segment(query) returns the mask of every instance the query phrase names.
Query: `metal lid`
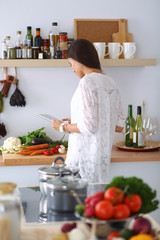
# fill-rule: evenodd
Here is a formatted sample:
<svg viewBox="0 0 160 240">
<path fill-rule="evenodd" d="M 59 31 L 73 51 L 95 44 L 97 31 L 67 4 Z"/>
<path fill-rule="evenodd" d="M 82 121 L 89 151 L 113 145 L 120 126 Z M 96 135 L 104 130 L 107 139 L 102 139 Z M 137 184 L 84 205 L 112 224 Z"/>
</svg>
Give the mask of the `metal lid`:
<svg viewBox="0 0 160 240">
<path fill-rule="evenodd" d="M 46 182 L 47 188 L 51 189 L 60 190 L 69 190 L 82 189 L 86 187 L 87 187 L 88 184 L 87 181 L 80 178 L 76 178 L 73 176 L 62 176 L 64 177 L 59 176 L 61 177 L 51 179 Z M 62 173 L 63 175 L 63 172 Z"/>
<path fill-rule="evenodd" d="M 62 157 L 57 157 L 53 162 L 51 166 L 45 166 L 38 169 L 39 173 L 42 173 L 48 175 L 52 175 L 59 176 L 62 171 L 66 170 L 68 171 L 64 172 L 64 175 L 71 175 L 72 173 L 74 174 L 79 172 L 79 169 L 77 168 L 75 168 L 67 166 L 66 165 L 64 162 L 64 158 Z M 59 160 L 63 161 L 62 162 L 62 164 L 59 164 L 55 163 Z M 68 172 L 71 171 L 71 173 Z"/>
</svg>

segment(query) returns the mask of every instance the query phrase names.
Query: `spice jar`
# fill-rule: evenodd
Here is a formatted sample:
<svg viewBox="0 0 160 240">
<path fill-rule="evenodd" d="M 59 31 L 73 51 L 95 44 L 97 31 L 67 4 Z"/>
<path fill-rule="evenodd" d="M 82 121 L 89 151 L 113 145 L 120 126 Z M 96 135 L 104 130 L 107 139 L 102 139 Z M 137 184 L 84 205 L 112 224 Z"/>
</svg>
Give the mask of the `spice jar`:
<svg viewBox="0 0 160 240">
<path fill-rule="evenodd" d="M 27 59 L 31 59 L 32 57 L 32 47 L 31 46 L 27 46 Z"/>
<path fill-rule="evenodd" d="M 67 32 L 60 32 L 59 35 L 59 43 L 60 49 L 62 52 L 62 57 L 63 59 L 67 58 L 66 55 L 68 47 L 67 34 Z"/>
<path fill-rule="evenodd" d="M 51 58 L 50 49 L 50 43 L 49 39 L 44 39 L 42 40 L 43 46 L 42 48 L 41 46 L 41 50 L 43 50 L 43 55 L 45 56 L 42 56 L 46 59 L 50 59 Z"/>
<path fill-rule="evenodd" d="M 22 50 L 20 46 L 16 46 L 18 47 L 15 47 L 16 51 L 16 59 L 21 59 L 22 57 Z"/>
<path fill-rule="evenodd" d="M 17 185 L 13 183 L 3 182 L 5 183 L 0 183 L 0 236 L 2 236 L 2 239 L 11 240 L 19 240 L 20 238 L 20 200 L 16 186 Z"/>
<path fill-rule="evenodd" d="M 32 47 L 32 58 L 34 59 L 38 59 L 39 49 L 39 47 Z"/>
<path fill-rule="evenodd" d="M 68 43 L 68 49 L 74 40 L 74 38 L 69 38 L 67 39 Z"/>
<path fill-rule="evenodd" d="M 7 54 L 7 59 L 15 59 L 16 57 L 16 51 L 15 47 L 8 47 Z"/>
</svg>

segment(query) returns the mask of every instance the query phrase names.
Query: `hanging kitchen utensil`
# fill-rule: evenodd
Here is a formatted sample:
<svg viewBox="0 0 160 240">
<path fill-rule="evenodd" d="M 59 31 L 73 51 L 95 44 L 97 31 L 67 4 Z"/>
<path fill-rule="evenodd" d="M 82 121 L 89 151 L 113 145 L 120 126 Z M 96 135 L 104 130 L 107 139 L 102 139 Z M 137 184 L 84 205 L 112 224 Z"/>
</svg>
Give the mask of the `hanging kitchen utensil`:
<svg viewBox="0 0 160 240">
<path fill-rule="evenodd" d="M 4 112 L 3 111 L 3 98 L 1 92 L 0 93 L 0 113 Z"/>
<path fill-rule="evenodd" d="M 17 70 L 15 66 L 15 76 L 14 80 L 16 87 L 16 88 L 10 99 L 10 105 L 13 106 L 21 106 L 21 107 L 26 105 L 26 103 L 25 98 L 21 92 L 18 87 L 18 84 L 19 80 L 17 78 Z"/>
<path fill-rule="evenodd" d="M 7 133 L 6 128 L 4 124 L 5 123 L 0 123 L 0 138 L 2 135 L 2 137 L 6 136 Z"/>
<path fill-rule="evenodd" d="M 3 85 L 1 92 L 1 94 L 3 98 L 7 98 L 8 96 L 9 91 L 12 83 L 13 84 L 14 84 L 13 79 L 14 81 L 14 77 L 10 75 L 8 75 L 8 71 L 6 67 L 4 68 L 3 69 L 4 73 L 5 71 L 6 79 L 5 80 L 1 80 L 0 83 L 4 84 Z"/>
<path fill-rule="evenodd" d="M 46 183 L 47 181 L 53 179 L 51 178 L 59 177 L 61 172 L 64 170 L 69 170 L 72 172 L 64 172 L 65 175 L 69 175 L 73 174 L 75 177 L 79 171 L 79 169 L 75 167 L 74 168 L 72 167 L 66 166 L 66 164 L 64 162 L 64 158 L 62 157 L 56 157 L 51 166 L 44 166 L 38 169 L 40 182 L 40 189 L 43 194 L 47 194 L 47 188 Z M 57 164 L 57 161 L 60 160 L 62 161 L 62 164 Z"/>
</svg>

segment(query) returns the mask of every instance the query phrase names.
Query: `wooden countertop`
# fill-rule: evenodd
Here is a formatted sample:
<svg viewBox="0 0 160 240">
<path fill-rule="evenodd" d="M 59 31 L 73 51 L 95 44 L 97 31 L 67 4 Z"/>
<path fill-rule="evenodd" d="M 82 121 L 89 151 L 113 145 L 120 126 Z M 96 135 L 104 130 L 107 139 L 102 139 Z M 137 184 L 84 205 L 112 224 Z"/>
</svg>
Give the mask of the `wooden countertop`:
<svg viewBox="0 0 160 240">
<path fill-rule="evenodd" d="M 51 156 L 38 155 L 34 156 L 24 156 L 16 154 L 10 154 L 2 153 L 2 155 L 0 155 L 0 166 L 16 166 L 35 165 L 51 165 L 53 161 L 56 157 L 61 156 L 65 159 L 66 158 L 66 154 L 58 154 Z M 142 151 L 144 152 L 128 151 L 120 150 L 116 147 L 114 146 L 112 147 L 111 162 L 115 163 L 116 162 L 139 162 L 143 161 L 147 162 L 154 161 L 160 161 L 160 148 L 159 148 L 155 151 L 148 152 Z"/>
</svg>

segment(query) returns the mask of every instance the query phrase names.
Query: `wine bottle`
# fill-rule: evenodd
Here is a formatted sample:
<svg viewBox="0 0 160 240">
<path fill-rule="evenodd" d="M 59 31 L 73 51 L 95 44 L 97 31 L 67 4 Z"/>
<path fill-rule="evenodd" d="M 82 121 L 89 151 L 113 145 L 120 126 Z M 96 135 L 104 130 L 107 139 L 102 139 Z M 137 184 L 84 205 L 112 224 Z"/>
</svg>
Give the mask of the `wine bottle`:
<svg viewBox="0 0 160 240">
<path fill-rule="evenodd" d="M 137 116 L 135 124 L 135 126 L 133 134 L 133 147 L 136 148 L 144 148 L 145 146 L 145 134 L 143 126 L 143 122 L 141 114 L 141 106 L 137 106 Z"/>
<path fill-rule="evenodd" d="M 132 116 L 132 105 L 128 105 L 128 117 L 126 118 L 125 125 L 125 146 L 130 147 L 134 146 L 133 145 L 133 132 L 135 125 L 135 120 Z"/>
<path fill-rule="evenodd" d="M 26 41 L 27 46 L 32 47 L 33 45 L 33 41 L 32 28 L 31 26 L 27 26 L 27 30 Z"/>
<path fill-rule="evenodd" d="M 35 46 L 40 48 L 38 49 L 41 50 L 42 44 L 42 37 L 40 35 L 40 28 L 36 28 L 36 34 L 35 39 L 34 43 L 35 41 Z"/>
</svg>

